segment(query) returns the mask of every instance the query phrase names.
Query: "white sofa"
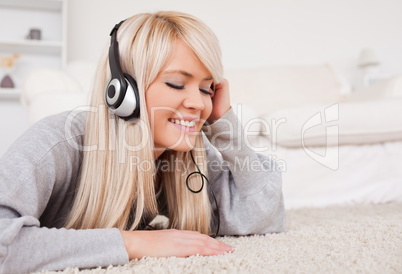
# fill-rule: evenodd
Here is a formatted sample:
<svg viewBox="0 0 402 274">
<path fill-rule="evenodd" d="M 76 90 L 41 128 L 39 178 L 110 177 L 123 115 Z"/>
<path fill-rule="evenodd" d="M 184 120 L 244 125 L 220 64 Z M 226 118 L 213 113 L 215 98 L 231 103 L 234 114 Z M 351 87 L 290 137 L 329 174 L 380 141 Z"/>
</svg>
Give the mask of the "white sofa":
<svg viewBox="0 0 402 274">
<path fill-rule="evenodd" d="M 324 206 L 337 204 L 376 203 L 402 201 L 402 107 L 402 76 L 392 78 L 360 91 L 351 93 L 346 81 L 327 64 L 306 66 L 291 66 L 227 70 L 225 74 L 230 83 L 232 106 L 244 125 L 250 146 L 257 151 L 270 155 L 275 158 L 283 172 L 283 188 L 286 208 L 294 208 L 312 206 Z M 26 78 L 21 99 L 28 110 L 30 122 L 33 123 L 46 116 L 86 104 L 94 74 L 95 66 L 89 62 L 71 62 L 65 70 L 43 69 L 34 71 Z"/>
</svg>

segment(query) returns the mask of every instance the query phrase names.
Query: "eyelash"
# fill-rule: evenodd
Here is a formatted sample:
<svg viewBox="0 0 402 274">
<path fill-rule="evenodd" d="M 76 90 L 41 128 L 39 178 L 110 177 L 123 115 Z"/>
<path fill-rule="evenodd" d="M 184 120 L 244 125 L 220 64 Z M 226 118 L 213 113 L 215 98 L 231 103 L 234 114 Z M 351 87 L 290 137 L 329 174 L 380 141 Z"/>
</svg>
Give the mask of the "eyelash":
<svg viewBox="0 0 402 274">
<path fill-rule="evenodd" d="M 166 82 L 166 85 L 171 88 L 178 90 L 183 90 L 184 88 L 184 86 L 178 86 L 168 82 Z M 201 92 L 208 95 L 212 95 L 212 93 L 205 90 L 200 89 Z"/>
</svg>

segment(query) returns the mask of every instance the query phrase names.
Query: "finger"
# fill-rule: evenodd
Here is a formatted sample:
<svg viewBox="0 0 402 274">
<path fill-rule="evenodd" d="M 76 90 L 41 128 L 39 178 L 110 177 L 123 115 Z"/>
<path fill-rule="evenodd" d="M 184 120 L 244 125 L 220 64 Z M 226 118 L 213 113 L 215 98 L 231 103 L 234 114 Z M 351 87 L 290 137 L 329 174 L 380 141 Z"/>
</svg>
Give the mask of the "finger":
<svg viewBox="0 0 402 274">
<path fill-rule="evenodd" d="M 232 247 L 229 245 L 228 245 L 221 241 L 217 240 L 216 239 L 211 237 L 207 235 L 203 235 L 203 239 L 207 242 L 207 244 L 214 248 L 224 250 L 226 251 L 231 250 Z"/>
<path fill-rule="evenodd" d="M 220 241 L 218 241 L 219 245 L 221 249 L 225 249 L 224 250 L 229 252 L 233 250 L 232 246 L 227 244 Z"/>
<path fill-rule="evenodd" d="M 216 85 L 215 89 L 218 90 L 216 89 L 221 89 L 225 88 L 229 84 L 227 79 L 223 79 L 223 81 Z"/>
<path fill-rule="evenodd" d="M 198 255 L 207 256 L 221 255 L 227 253 L 226 251 L 221 250 L 207 247 L 199 246 L 190 246 L 185 250 L 187 251 L 187 255 L 186 256 Z"/>
<path fill-rule="evenodd" d="M 211 244 L 220 248 L 232 248 L 231 246 L 226 244 L 221 241 L 217 240 L 216 239 L 209 236 L 210 235 L 203 234 L 197 231 L 183 230 L 174 230 L 177 234 L 177 236 L 182 238 L 185 239 L 196 240 L 200 240 L 204 241 L 204 244 Z"/>
<path fill-rule="evenodd" d="M 193 234 L 191 238 L 187 240 L 190 245 L 199 246 L 203 246 L 223 251 L 231 251 L 232 247 L 207 235 L 203 234 Z"/>
<path fill-rule="evenodd" d="M 201 246 L 212 249 L 217 250 L 220 252 L 228 252 L 232 251 L 232 247 L 231 246 L 221 242 L 217 241 L 209 241 L 205 243 L 204 241 L 195 241 L 194 246 Z"/>
</svg>

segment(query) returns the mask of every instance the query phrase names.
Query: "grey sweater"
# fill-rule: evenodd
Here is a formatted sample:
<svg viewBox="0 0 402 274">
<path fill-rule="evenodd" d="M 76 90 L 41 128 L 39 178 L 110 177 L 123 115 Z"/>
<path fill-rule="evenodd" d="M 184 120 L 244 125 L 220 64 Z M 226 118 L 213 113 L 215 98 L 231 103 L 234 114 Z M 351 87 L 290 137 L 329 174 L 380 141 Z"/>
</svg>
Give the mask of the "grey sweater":
<svg viewBox="0 0 402 274">
<path fill-rule="evenodd" d="M 92 229 L 82 230 L 66 229 L 62 227 L 72 205 L 82 158 L 82 152 L 73 147 L 72 143 L 82 144 L 85 127 L 85 115 L 79 115 L 71 121 L 71 132 L 65 135 L 65 126 L 69 111 L 42 119 L 25 132 L 9 149 L 0 160 L 0 273 L 28 272 L 42 270 L 56 270 L 72 267 L 85 268 L 124 264 L 128 262 L 128 255 L 124 246 L 122 237 L 118 229 Z M 218 207 L 212 203 L 214 211 L 219 209 L 220 221 L 220 235 L 235 235 L 262 234 L 285 231 L 285 215 L 281 183 L 281 173 L 276 170 L 276 163 L 269 157 L 256 153 L 245 145 L 241 124 L 231 108 L 223 117 L 211 125 L 203 127 L 208 169 L 208 177 L 217 199 Z"/>
</svg>

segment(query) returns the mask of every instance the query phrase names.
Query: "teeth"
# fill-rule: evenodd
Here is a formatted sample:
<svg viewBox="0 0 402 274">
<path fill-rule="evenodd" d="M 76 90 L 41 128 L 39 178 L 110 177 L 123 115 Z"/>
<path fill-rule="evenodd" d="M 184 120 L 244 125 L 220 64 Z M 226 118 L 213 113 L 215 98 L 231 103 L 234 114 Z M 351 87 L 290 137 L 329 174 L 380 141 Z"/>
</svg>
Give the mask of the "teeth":
<svg viewBox="0 0 402 274">
<path fill-rule="evenodd" d="M 180 120 L 176 119 L 168 119 L 172 122 L 176 124 L 188 127 L 193 127 L 195 126 L 195 122 L 193 121 L 189 122 L 191 121 Z"/>
</svg>

